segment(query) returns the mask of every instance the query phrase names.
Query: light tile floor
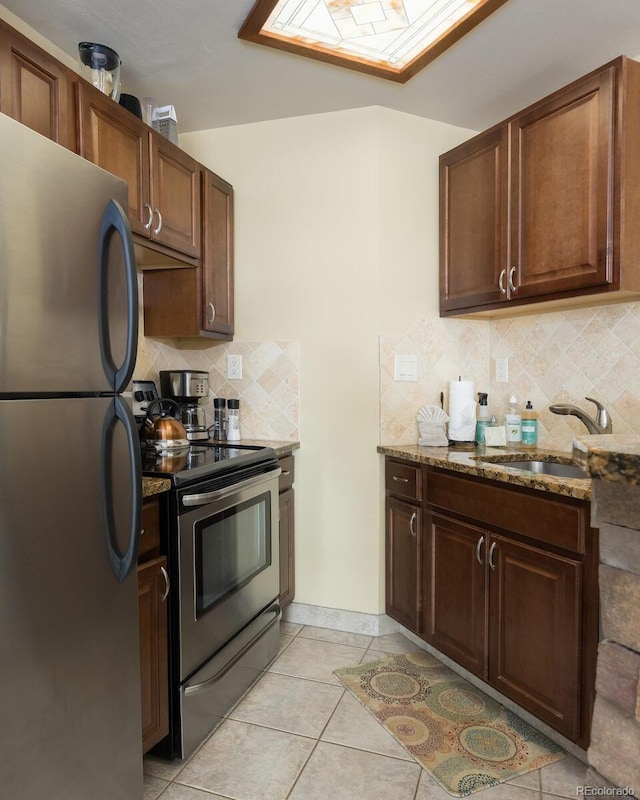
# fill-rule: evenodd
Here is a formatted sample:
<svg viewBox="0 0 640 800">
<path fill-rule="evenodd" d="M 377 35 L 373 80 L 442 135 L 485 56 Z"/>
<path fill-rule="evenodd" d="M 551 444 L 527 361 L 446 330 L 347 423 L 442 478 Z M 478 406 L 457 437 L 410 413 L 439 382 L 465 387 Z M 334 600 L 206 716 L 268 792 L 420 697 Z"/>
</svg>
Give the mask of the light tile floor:
<svg viewBox="0 0 640 800">
<path fill-rule="evenodd" d="M 414 650 L 415 646 L 399 633 L 375 638 L 283 622 L 281 652 L 268 671 L 237 704 L 222 723 L 188 761 L 166 762 L 152 756 L 145 757 L 145 800 L 328 800 L 447 800 L 451 798 L 339 683 L 332 670 Z M 586 784 L 586 765 L 569 755 L 564 760 L 506 783 L 477 793 L 478 800 L 548 800 L 577 797 L 577 787 Z"/>
</svg>

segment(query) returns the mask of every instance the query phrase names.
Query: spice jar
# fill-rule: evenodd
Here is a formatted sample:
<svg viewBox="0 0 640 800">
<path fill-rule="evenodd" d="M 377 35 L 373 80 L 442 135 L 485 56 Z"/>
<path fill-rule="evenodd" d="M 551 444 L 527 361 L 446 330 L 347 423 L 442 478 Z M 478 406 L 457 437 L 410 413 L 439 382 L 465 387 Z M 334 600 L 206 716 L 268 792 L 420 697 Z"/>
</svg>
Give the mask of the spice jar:
<svg viewBox="0 0 640 800">
<path fill-rule="evenodd" d="M 213 439 L 218 440 L 222 440 L 226 439 L 226 433 L 225 412 L 226 400 L 223 398 L 214 398 L 213 402 L 214 408 Z"/>
<path fill-rule="evenodd" d="M 226 437 L 228 441 L 239 441 L 241 438 L 240 434 L 239 413 L 239 400 L 231 398 L 227 402 L 227 426 Z"/>
</svg>

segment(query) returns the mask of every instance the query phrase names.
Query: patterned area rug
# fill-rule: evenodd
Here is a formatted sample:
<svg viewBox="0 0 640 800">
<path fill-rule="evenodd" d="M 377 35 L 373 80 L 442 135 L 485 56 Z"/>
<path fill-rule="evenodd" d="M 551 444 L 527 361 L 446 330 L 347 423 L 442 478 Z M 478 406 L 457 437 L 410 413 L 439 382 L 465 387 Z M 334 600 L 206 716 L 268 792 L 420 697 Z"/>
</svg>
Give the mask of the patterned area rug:
<svg viewBox="0 0 640 800">
<path fill-rule="evenodd" d="M 423 650 L 354 667 L 335 670 L 336 676 L 354 696 L 434 778 L 451 795 L 463 797 L 562 759 L 565 754 L 560 747 Z"/>
</svg>

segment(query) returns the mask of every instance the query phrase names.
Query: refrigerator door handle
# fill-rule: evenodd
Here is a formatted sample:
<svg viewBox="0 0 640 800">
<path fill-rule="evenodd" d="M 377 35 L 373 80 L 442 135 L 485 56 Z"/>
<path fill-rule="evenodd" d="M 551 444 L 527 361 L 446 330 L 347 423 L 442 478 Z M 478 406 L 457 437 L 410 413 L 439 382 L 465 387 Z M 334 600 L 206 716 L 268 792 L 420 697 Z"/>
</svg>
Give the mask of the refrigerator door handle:
<svg viewBox="0 0 640 800">
<path fill-rule="evenodd" d="M 100 233 L 98 267 L 98 321 L 101 356 L 104 372 L 115 393 L 119 393 L 125 390 L 133 374 L 137 353 L 138 331 L 138 295 L 136 265 L 132 235 L 128 220 L 124 211 L 118 202 L 111 198 L 103 215 Z M 126 350 L 123 362 L 119 367 L 114 363 L 110 339 L 108 297 L 108 255 L 111 238 L 116 231 L 119 235 L 123 246 L 127 292 L 127 329 Z"/>
<path fill-rule="evenodd" d="M 105 417 L 102 433 L 102 459 L 101 490 L 103 525 L 111 569 L 121 584 L 136 566 L 141 523 L 142 495 L 142 478 L 141 461 L 137 430 L 134 418 L 125 401 L 120 397 L 115 397 L 113 409 Z M 118 422 L 122 423 L 127 434 L 131 479 L 132 517 L 130 521 L 128 548 L 124 554 L 119 553 L 116 535 L 116 524 L 114 512 L 113 473 L 113 433 Z"/>
</svg>

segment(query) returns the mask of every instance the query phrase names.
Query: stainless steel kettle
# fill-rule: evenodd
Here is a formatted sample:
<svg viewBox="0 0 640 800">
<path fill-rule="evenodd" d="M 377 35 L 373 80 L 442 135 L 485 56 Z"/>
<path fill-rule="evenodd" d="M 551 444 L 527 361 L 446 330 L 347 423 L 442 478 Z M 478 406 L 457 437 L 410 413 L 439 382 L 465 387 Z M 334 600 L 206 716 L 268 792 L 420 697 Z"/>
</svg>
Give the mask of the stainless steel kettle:
<svg viewBox="0 0 640 800">
<path fill-rule="evenodd" d="M 148 404 L 146 420 L 145 418 L 140 433 L 142 445 L 148 448 L 152 448 L 161 453 L 188 448 L 189 443 L 184 425 L 172 416 L 167 409 L 172 409 L 175 413 L 180 413 L 180 409 L 176 401 L 166 398 L 159 398 Z"/>
</svg>

